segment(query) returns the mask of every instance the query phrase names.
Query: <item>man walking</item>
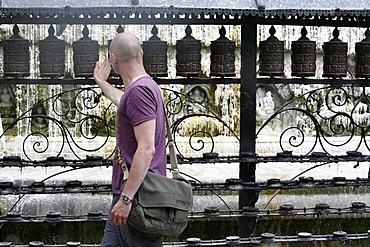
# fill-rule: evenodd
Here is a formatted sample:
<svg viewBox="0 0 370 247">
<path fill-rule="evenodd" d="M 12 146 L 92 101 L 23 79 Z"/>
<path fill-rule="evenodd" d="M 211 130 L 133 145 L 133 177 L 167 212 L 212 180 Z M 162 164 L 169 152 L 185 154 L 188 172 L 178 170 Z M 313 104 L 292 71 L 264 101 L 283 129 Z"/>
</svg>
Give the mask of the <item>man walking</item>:
<svg viewBox="0 0 370 247">
<path fill-rule="evenodd" d="M 140 232 L 127 225 L 127 219 L 131 209 L 133 197 L 140 186 L 148 170 L 166 176 L 166 158 L 165 115 L 161 90 L 153 79 L 147 75 L 142 62 L 143 52 L 138 38 L 130 33 L 124 32 L 115 36 L 110 45 L 110 60 L 105 59 L 101 64 L 97 61 L 94 71 L 94 79 L 104 93 L 117 107 L 118 127 L 117 131 L 118 137 L 118 147 L 129 170 L 129 174 L 122 190 L 122 172 L 117 162 L 113 168 L 112 185 L 114 197 L 110 214 L 107 221 L 101 247 L 127 246 L 131 247 L 138 246 L 163 246 L 163 236 Z M 111 68 L 120 75 L 124 85 L 124 92 L 111 85 L 107 81 Z"/>
</svg>

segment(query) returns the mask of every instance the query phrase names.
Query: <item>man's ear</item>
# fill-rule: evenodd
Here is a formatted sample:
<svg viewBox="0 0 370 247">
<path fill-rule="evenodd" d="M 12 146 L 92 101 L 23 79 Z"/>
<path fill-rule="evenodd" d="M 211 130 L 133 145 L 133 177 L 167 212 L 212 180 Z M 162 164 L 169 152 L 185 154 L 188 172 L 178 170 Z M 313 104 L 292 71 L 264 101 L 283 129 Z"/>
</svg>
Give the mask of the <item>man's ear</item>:
<svg viewBox="0 0 370 247">
<path fill-rule="evenodd" d="M 111 55 L 111 63 L 117 63 L 117 58 L 115 54 L 113 52 Z"/>
</svg>

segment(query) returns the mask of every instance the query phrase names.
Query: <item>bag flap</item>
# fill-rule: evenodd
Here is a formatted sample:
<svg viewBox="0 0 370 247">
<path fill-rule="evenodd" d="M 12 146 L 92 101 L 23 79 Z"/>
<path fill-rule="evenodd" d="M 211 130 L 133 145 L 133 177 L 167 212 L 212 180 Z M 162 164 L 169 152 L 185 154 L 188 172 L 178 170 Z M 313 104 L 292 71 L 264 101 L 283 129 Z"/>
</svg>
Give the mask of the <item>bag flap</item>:
<svg viewBox="0 0 370 247">
<path fill-rule="evenodd" d="M 193 197 L 192 188 L 190 182 L 184 179 L 182 181 L 166 177 L 150 172 L 148 172 L 135 197 L 137 198 L 139 204 L 140 204 L 144 207 L 170 207 L 187 211 L 189 211 L 192 209 L 193 201 Z"/>
</svg>

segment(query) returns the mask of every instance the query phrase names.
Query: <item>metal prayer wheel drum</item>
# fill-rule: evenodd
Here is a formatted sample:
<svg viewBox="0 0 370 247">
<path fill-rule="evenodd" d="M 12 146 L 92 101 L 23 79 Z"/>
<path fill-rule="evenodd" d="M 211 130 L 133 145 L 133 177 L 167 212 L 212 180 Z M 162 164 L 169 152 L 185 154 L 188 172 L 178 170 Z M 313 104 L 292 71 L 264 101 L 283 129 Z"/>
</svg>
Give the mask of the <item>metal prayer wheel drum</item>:
<svg viewBox="0 0 370 247">
<path fill-rule="evenodd" d="M 75 77 L 89 77 L 93 76 L 93 72 L 95 65 L 99 58 L 99 46 L 98 41 L 95 41 L 88 37 L 89 32 L 85 24 L 83 31 L 83 36 L 80 40 L 73 42 L 73 51 L 74 71 Z"/>
<path fill-rule="evenodd" d="M 191 36 L 192 31 L 190 27 L 191 26 L 187 26 L 185 30 L 186 36 L 181 40 L 177 40 L 176 47 L 177 52 L 176 57 L 177 64 L 176 65 L 176 71 L 177 76 L 192 77 L 196 77 L 200 76 L 201 72 L 201 44 L 200 40 L 196 40 L 195 38 Z"/>
<path fill-rule="evenodd" d="M 65 44 L 63 40 L 61 40 L 54 36 L 55 31 L 52 25 L 48 29 L 49 36 L 39 42 L 39 48 L 40 70 L 40 76 L 45 77 L 56 77 L 64 75 L 65 69 Z"/>
<path fill-rule="evenodd" d="M 365 33 L 365 37 L 366 37 L 363 41 L 355 43 L 355 53 L 356 51 L 355 60 L 355 76 L 359 78 L 366 78 L 366 79 L 370 78 L 370 31 L 368 27 Z"/>
<path fill-rule="evenodd" d="M 259 74 L 263 76 L 284 76 L 284 41 L 280 41 L 274 36 L 276 31 L 273 25 L 269 30 L 270 36 L 264 41 L 260 41 L 259 68 Z"/>
<path fill-rule="evenodd" d="M 292 53 L 291 57 L 292 63 L 291 71 L 292 76 L 303 77 L 315 76 L 316 68 L 316 42 L 310 40 L 306 37 L 307 31 L 304 26 L 301 31 L 302 36 L 296 41 L 292 41 Z"/>
<path fill-rule="evenodd" d="M 159 31 L 155 25 L 152 30 L 153 36 L 147 41 L 143 41 L 143 62 L 146 72 L 150 75 L 154 77 L 165 77 L 168 75 L 167 70 L 168 70 L 167 63 L 167 51 L 168 45 L 166 41 L 161 41 L 157 35 Z"/>
<path fill-rule="evenodd" d="M 222 77 L 229 76 L 235 76 L 235 42 L 230 40 L 225 37 L 226 31 L 223 25 L 219 31 L 220 36 L 217 40 L 211 41 L 211 57 L 210 76 L 218 76 Z"/>
<path fill-rule="evenodd" d="M 13 35 L 8 40 L 4 40 L 3 46 L 4 56 L 4 76 L 17 77 L 25 77 L 30 75 L 30 53 L 29 49 L 30 45 L 29 41 L 22 38 L 19 34 L 19 29 L 16 24 L 13 28 Z"/>
<path fill-rule="evenodd" d="M 338 78 L 347 76 L 348 66 L 348 57 L 347 55 L 348 47 L 347 43 L 343 42 L 339 39 L 338 40 L 339 35 L 339 31 L 336 27 L 333 32 L 334 38 L 328 42 L 325 42 L 323 46 L 324 55 L 323 60 L 324 63 L 323 68 L 323 77 L 327 77 Z"/>
</svg>

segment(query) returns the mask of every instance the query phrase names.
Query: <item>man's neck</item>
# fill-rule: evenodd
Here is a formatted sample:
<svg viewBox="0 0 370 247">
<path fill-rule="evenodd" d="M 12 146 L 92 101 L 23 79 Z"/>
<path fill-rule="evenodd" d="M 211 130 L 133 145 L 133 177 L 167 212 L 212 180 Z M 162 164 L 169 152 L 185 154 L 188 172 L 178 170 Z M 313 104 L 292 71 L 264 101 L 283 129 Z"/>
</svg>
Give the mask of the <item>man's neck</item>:
<svg viewBox="0 0 370 247">
<path fill-rule="evenodd" d="M 133 76 L 129 77 L 129 76 L 121 78 L 123 79 L 123 81 L 124 85 L 126 89 L 136 81 L 142 77 L 146 76 L 148 75 L 144 72 L 145 73 L 136 74 Z"/>
</svg>

